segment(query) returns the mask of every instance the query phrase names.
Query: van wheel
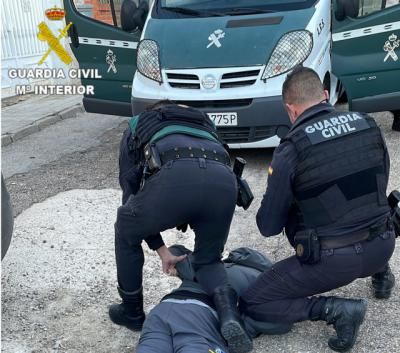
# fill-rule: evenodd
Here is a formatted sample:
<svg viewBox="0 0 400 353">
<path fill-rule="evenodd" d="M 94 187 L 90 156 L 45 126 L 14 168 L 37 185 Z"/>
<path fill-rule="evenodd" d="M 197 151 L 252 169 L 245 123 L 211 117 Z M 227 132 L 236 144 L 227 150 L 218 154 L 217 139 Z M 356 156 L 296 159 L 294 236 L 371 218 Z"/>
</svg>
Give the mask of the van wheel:
<svg viewBox="0 0 400 353">
<path fill-rule="evenodd" d="M 11 241 L 13 229 L 14 222 L 13 215 L 13 211 L 8 192 L 6 188 L 4 180 L 3 175 L 1 175 L 1 233 L 1 259 L 3 259 L 9 247 Z"/>
<path fill-rule="evenodd" d="M 339 93 L 338 97 L 338 101 L 337 102 L 341 104 L 345 104 L 348 103 L 348 98 L 346 92 L 347 91 L 342 91 L 344 92 Z"/>
<path fill-rule="evenodd" d="M 393 119 L 392 130 L 395 131 L 400 132 L 400 110 L 399 110 L 391 112 L 393 113 Z"/>
<path fill-rule="evenodd" d="M 339 81 L 337 90 L 338 92 L 338 100 L 337 102 L 341 104 L 345 104 L 348 103 L 348 99 L 347 94 L 344 87 L 340 81 Z"/>
<path fill-rule="evenodd" d="M 326 74 L 324 78 L 323 85 L 325 91 L 326 89 L 329 93 L 330 95 L 331 91 L 331 82 L 329 74 Z"/>
</svg>

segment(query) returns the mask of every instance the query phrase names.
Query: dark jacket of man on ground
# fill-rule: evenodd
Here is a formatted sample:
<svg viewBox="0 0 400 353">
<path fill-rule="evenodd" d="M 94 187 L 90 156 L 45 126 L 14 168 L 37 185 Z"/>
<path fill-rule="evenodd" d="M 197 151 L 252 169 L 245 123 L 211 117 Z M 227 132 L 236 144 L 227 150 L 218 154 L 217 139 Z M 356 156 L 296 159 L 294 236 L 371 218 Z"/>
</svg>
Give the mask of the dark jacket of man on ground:
<svg viewBox="0 0 400 353">
<path fill-rule="evenodd" d="M 327 102 L 329 97 L 316 73 L 309 68 L 298 68 L 286 78 L 283 88 L 283 98 L 293 125 L 289 132 L 275 152 L 268 173 L 268 187 L 257 215 L 257 222 L 260 232 L 266 237 L 278 234 L 284 229 L 290 243 L 296 249 L 296 255 L 279 262 L 261 276 L 241 297 L 241 310 L 256 320 L 292 323 L 305 320 L 322 320 L 334 325 L 338 337 L 329 340 L 329 346 L 336 351 L 345 351 L 352 347 L 366 311 L 366 302 L 362 300 L 342 299 L 334 297 L 313 296 L 348 284 L 357 278 L 372 276 L 376 298 L 388 298 L 394 283 L 394 277 L 390 270 L 388 263 L 394 249 L 394 231 L 389 221 L 390 211 L 386 196 L 389 171 L 389 158 L 384 139 L 374 120 L 366 114 L 352 112 L 338 111 Z"/>
<path fill-rule="evenodd" d="M 123 205 L 119 208 L 115 225 L 115 246 L 118 282 L 118 290 L 123 303 L 110 306 L 109 314 L 113 322 L 135 330 L 140 330 L 144 320 L 142 289 L 142 275 L 144 256 L 141 244 L 144 239 L 150 248 L 158 253 L 161 259 L 164 272 L 169 273 L 174 270 L 175 265 L 185 257 L 172 255 L 164 244 L 160 232 L 176 227 L 184 231 L 188 224 L 195 231 L 195 243 L 193 255 L 193 264 L 197 279 L 207 293 L 212 297 L 220 318 L 222 334 L 228 342 L 232 352 L 246 352 L 252 349 L 251 340 L 243 328 L 237 309 L 237 295 L 229 285 L 221 257 L 228 235 L 237 199 L 237 181 L 230 165 L 230 157 L 217 135 L 214 125 L 206 114 L 195 109 L 166 102 L 162 102 L 129 121 L 130 127 L 124 133 L 120 148 L 120 183 L 123 193 Z"/>
<path fill-rule="evenodd" d="M 189 250 L 181 246 L 175 245 L 169 248 L 174 255 L 179 256 L 189 254 L 188 258 L 180 262 L 176 266 L 178 278 L 182 279 L 182 285 L 164 297 L 161 302 L 151 310 L 144 324 L 137 348 L 135 353 L 159 353 L 162 346 L 162 353 L 176 353 L 180 352 L 191 353 L 229 353 L 230 351 L 219 331 L 218 317 L 212 299 L 195 280 L 195 273 L 191 264 L 192 256 Z M 224 261 L 229 283 L 240 296 L 257 278 L 261 273 L 271 267 L 272 263 L 263 254 L 248 248 L 240 248 L 232 251 Z M 277 335 L 289 332 L 292 326 L 291 324 L 258 322 L 244 315 L 243 319 L 247 332 L 253 337 L 263 334 Z"/>
</svg>

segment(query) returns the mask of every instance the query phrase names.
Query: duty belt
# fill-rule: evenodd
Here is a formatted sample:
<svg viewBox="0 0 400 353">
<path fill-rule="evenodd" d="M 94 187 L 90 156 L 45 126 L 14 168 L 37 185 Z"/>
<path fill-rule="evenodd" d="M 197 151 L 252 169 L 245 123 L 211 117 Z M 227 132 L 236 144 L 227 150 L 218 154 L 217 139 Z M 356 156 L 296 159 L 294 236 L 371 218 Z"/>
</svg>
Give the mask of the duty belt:
<svg viewBox="0 0 400 353">
<path fill-rule="evenodd" d="M 357 232 L 347 236 L 333 237 L 327 238 L 329 237 L 319 237 L 320 241 L 320 245 L 322 250 L 340 248 L 345 247 L 359 243 L 365 241 L 370 241 L 374 239 L 386 231 L 390 229 L 386 222 L 381 225 L 376 227 L 372 227 L 366 230 L 360 231 L 362 232 Z"/>
<path fill-rule="evenodd" d="M 180 147 L 175 147 L 174 149 L 168 150 L 164 152 L 160 152 L 160 159 L 163 165 L 172 160 L 177 160 L 187 158 L 203 158 L 206 160 L 216 161 L 230 166 L 230 160 L 229 156 L 225 153 L 218 152 L 215 150 L 208 150 L 204 148 Z"/>
</svg>

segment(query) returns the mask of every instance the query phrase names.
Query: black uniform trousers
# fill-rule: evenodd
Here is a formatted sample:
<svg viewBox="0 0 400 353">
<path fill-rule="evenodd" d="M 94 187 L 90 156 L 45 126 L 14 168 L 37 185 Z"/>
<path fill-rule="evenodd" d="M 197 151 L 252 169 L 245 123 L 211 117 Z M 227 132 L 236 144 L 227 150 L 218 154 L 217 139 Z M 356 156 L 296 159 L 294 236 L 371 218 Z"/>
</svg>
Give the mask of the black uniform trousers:
<svg viewBox="0 0 400 353">
<path fill-rule="evenodd" d="M 194 264 L 197 279 L 207 292 L 211 294 L 217 286 L 228 283 L 224 267 L 221 261 L 221 257 L 228 234 L 235 207 L 237 195 L 236 177 L 231 168 L 222 163 L 201 158 L 196 159 L 181 159 L 167 162 L 159 171 L 146 180 L 143 188 L 134 195 L 130 195 L 126 202 L 118 209 L 117 220 L 115 225 L 116 235 L 115 244 L 118 280 L 120 286 L 124 291 L 131 292 L 138 290 L 142 285 L 142 270 L 144 262 L 144 256 L 141 244 L 146 238 L 183 224 L 189 224 L 195 233 Z"/>
<path fill-rule="evenodd" d="M 274 322 L 290 323 L 317 318 L 325 302 L 325 297 L 309 297 L 332 290 L 348 284 L 358 278 L 366 277 L 384 271 L 394 250 L 395 240 L 393 231 L 387 231 L 373 240 L 338 249 L 322 250 L 321 261 L 313 265 L 301 264 L 295 256 L 290 257 L 274 264 L 272 268 L 259 276 L 257 280 L 242 296 L 240 300 L 241 310 L 249 316 L 256 320 Z"/>
</svg>

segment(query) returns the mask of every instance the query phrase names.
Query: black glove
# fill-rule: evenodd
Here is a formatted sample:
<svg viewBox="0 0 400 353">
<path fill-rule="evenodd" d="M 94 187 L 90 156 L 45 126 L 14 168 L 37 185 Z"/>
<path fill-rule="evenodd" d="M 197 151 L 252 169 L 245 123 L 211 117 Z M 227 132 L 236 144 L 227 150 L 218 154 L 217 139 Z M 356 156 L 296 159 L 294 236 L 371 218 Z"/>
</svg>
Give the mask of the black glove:
<svg viewBox="0 0 400 353">
<path fill-rule="evenodd" d="M 183 224 L 178 226 L 177 225 L 176 229 L 184 233 L 186 232 L 188 228 L 188 224 Z"/>
</svg>

